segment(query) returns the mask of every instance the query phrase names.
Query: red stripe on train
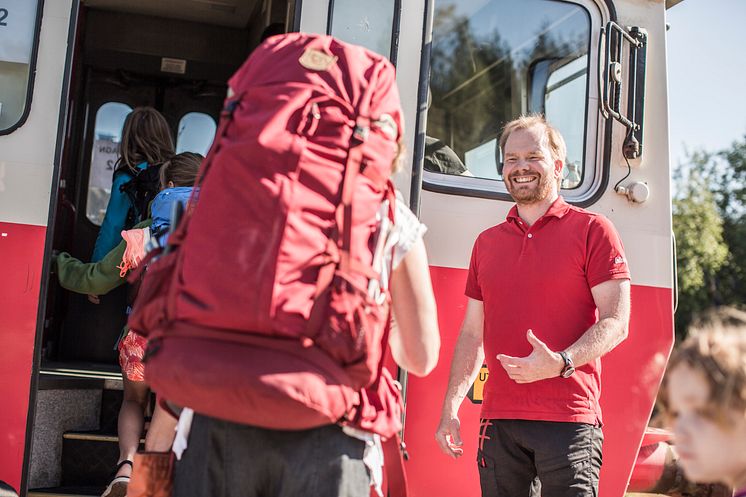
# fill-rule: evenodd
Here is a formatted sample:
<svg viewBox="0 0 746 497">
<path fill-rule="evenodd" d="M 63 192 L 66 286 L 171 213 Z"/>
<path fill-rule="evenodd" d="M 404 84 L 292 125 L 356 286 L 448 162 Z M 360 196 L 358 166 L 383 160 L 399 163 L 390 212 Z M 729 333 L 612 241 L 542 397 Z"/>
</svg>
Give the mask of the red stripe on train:
<svg viewBox="0 0 746 497">
<path fill-rule="evenodd" d="M 600 492 L 603 497 L 622 497 L 628 480 L 673 340 L 672 298 L 670 289 L 633 286 L 633 312 L 629 339 L 603 360 L 603 397 L 606 439 Z M 4 280 L 0 290 L 0 395 L 3 407 L 0 411 L 0 478 L 18 489 L 21 478 L 35 334 L 46 227 L 0 223 L 0 271 Z M 439 452 L 433 436 L 439 417 L 440 407 L 447 382 L 451 357 L 465 307 L 464 287 L 466 270 L 430 267 L 438 305 L 442 340 L 441 361 L 433 373 L 426 379 L 410 377 L 407 405 L 406 439 L 411 457 L 407 465 L 413 497 L 479 495 L 476 455 L 479 407 L 466 401 L 461 411 L 462 429 L 465 439 L 465 456 L 456 462 Z"/>
<path fill-rule="evenodd" d="M 22 470 L 36 325 L 46 227 L 0 222 L 0 273 L 2 280 L 0 287 L 0 404 L 0 448 L 0 478 L 18 489 L 20 485 Z"/>
</svg>

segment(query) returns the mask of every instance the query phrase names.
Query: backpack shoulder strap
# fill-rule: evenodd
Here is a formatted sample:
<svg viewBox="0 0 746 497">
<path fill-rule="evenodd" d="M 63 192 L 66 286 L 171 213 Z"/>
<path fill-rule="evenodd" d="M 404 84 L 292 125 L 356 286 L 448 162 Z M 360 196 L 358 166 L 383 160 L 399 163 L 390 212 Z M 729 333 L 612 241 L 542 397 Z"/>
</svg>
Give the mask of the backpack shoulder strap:
<svg viewBox="0 0 746 497">
<path fill-rule="evenodd" d="M 406 475 L 404 468 L 404 460 L 407 458 L 404 444 L 397 433 L 393 436 L 385 440 L 382 440 L 382 447 L 384 455 L 384 466 L 386 470 L 388 497 L 408 497 L 408 485 Z"/>
</svg>

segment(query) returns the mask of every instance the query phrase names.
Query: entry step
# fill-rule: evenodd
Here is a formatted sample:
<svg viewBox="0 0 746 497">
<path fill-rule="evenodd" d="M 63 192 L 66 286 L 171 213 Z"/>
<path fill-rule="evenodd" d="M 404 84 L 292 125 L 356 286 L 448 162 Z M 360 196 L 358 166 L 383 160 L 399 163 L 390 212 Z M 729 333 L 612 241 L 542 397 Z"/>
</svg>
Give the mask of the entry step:
<svg viewBox="0 0 746 497">
<path fill-rule="evenodd" d="M 58 362 L 46 361 L 40 369 L 40 374 L 44 377 L 54 377 L 86 379 L 101 380 L 115 380 L 121 382 L 121 372 L 119 366 L 115 364 L 94 363 L 84 362 Z"/>
<path fill-rule="evenodd" d="M 68 432 L 63 435 L 62 460 L 61 464 L 62 474 L 61 484 L 68 488 L 84 488 L 89 485 L 94 488 L 107 485 L 117 464 L 119 455 L 118 438 L 115 434 L 97 431 L 99 432 Z M 140 439 L 143 445 L 144 440 Z"/>
<path fill-rule="evenodd" d="M 118 443 L 118 436 L 109 433 L 93 432 L 68 432 L 63 434 L 63 440 L 71 440 L 93 442 L 101 442 Z M 142 436 L 139 443 L 144 444 L 145 440 Z"/>
<path fill-rule="evenodd" d="M 59 487 L 51 488 L 33 489 L 28 492 L 28 497 L 99 497 L 106 487 L 79 487 Z"/>
</svg>

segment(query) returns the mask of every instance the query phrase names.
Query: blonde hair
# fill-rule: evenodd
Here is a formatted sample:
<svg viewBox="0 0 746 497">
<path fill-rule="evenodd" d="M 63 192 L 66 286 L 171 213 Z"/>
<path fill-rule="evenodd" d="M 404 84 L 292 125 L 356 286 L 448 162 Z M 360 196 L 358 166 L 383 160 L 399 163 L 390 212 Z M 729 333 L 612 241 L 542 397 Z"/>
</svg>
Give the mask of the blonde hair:
<svg viewBox="0 0 746 497">
<path fill-rule="evenodd" d="M 548 140 L 549 147 L 553 160 L 560 160 L 564 165 L 566 161 L 567 149 L 564 139 L 559 131 L 546 121 L 545 117 L 539 114 L 533 114 L 529 115 L 523 115 L 505 124 L 502 131 L 499 141 L 500 148 L 505 152 L 505 145 L 510 135 L 515 131 L 528 129 L 539 125 L 543 128 Z"/>
<path fill-rule="evenodd" d="M 746 416 L 746 313 L 733 308 L 721 307 L 707 312 L 690 328 L 689 336 L 673 354 L 668 366 L 668 372 L 683 364 L 703 373 L 710 388 L 710 395 L 706 412 L 709 417 L 723 426 L 728 426 L 729 422 L 727 416 L 729 410 L 734 410 Z"/>
</svg>

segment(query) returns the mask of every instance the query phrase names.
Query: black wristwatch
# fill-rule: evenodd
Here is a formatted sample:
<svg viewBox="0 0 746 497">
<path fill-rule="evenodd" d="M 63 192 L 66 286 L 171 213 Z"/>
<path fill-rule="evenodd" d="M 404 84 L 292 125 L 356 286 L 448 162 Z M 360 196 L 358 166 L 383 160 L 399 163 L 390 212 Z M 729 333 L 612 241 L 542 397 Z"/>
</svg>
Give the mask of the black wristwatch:
<svg viewBox="0 0 746 497">
<path fill-rule="evenodd" d="M 560 377 L 565 378 L 569 378 L 575 372 L 575 368 L 572 360 L 566 352 L 560 351 L 559 353 L 564 361 L 564 367 L 560 373 Z"/>
</svg>

